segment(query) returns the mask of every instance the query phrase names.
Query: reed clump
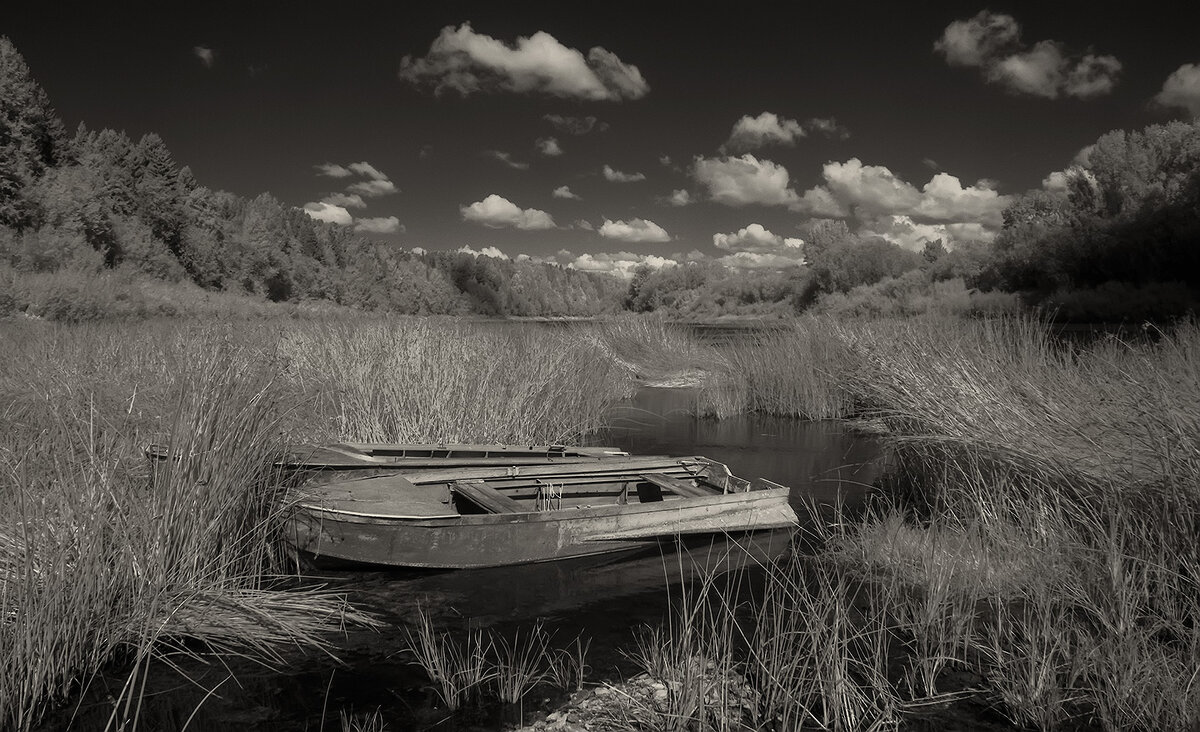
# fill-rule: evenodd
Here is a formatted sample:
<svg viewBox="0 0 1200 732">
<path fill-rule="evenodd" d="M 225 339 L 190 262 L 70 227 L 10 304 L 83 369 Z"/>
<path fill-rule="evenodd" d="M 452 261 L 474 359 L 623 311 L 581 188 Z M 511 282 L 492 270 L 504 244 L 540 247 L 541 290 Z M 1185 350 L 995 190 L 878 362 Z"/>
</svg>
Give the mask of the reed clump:
<svg viewBox="0 0 1200 732">
<path fill-rule="evenodd" d="M 963 657 L 1015 722 L 1046 729 L 1092 720 L 1104 729 L 1190 729 L 1200 722 L 1200 694 L 1194 669 L 1200 667 L 1200 612 L 1194 600 L 1200 590 L 1200 553 L 1196 540 L 1200 510 L 1200 329 L 1190 321 L 1133 343 L 1110 338 L 1083 344 L 1055 339 L 1043 323 L 1027 318 L 970 323 L 920 320 L 846 328 L 842 335 L 860 361 L 849 381 L 867 409 L 891 431 L 898 469 L 887 488 L 890 508 L 863 520 L 834 544 L 852 568 L 903 580 L 909 591 L 925 597 L 952 586 L 966 600 L 931 627 L 933 647 L 914 637 L 911 654 L 918 659 L 947 655 L 939 636 L 969 638 Z M 926 681 L 936 683 L 938 670 L 931 667 Z"/>
<path fill-rule="evenodd" d="M 586 658 L 590 642 L 577 637 L 571 646 L 560 649 L 553 644 L 553 635 L 539 619 L 531 628 L 516 628 L 510 635 L 493 629 L 486 630 L 469 624 L 464 630 L 454 631 L 438 627 L 428 609 L 418 605 L 415 627 L 404 628 L 406 643 L 405 653 L 424 670 L 439 701 L 452 713 L 468 704 L 480 702 L 487 696 L 507 705 L 521 705 L 527 694 L 541 685 L 550 683 L 562 690 L 581 688 L 587 667 Z"/>
<path fill-rule="evenodd" d="M 854 366 L 853 355 L 832 319 L 810 316 L 796 320 L 790 327 L 766 330 L 734 340 L 720 349 L 715 373 L 702 390 L 699 409 L 703 416 L 727 417 L 738 413 L 755 412 L 807 419 L 835 419 L 850 416 L 855 408 L 854 394 L 845 384 L 845 373 Z"/>
<path fill-rule="evenodd" d="M 306 326 L 285 331 L 279 341 L 279 351 L 288 361 L 288 378 L 311 399 L 319 420 L 312 427 L 318 433 L 358 441 L 435 443 L 454 442 L 511 444 L 570 443 L 602 427 L 605 412 L 634 388 L 630 375 L 592 342 L 570 330 L 475 324 L 450 320 L 407 319 L 355 325 Z"/>
<path fill-rule="evenodd" d="M 66 329 L 41 330 L 15 345 L 0 367 L 0 497 L 7 509 L 0 520 L 0 727 L 17 730 L 33 728 L 50 708 L 79 693 L 92 677 L 111 664 L 127 669 L 125 686 L 117 693 L 110 726 L 137 728 L 148 663 L 199 653 L 236 655 L 267 663 L 280 661 L 284 646 L 329 651 L 329 632 L 368 619 L 348 608 L 341 596 L 316 589 L 295 590 L 278 578 L 286 569 L 276 549 L 283 510 L 269 457 L 276 443 L 279 400 L 273 374 L 259 366 L 259 356 L 211 332 L 204 341 L 135 335 L 127 339 L 108 327 L 94 332 Z M 159 429 L 169 436 L 169 448 L 176 458 L 151 469 L 140 449 Z"/>
</svg>

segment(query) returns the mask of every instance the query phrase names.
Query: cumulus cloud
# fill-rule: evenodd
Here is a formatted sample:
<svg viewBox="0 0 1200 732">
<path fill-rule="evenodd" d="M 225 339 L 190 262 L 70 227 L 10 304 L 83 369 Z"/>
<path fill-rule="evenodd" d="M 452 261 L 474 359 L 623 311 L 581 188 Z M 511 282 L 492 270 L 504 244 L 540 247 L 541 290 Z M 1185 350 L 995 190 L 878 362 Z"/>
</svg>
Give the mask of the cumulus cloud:
<svg viewBox="0 0 1200 732">
<path fill-rule="evenodd" d="M 1187 63 L 1181 66 L 1166 79 L 1160 92 L 1154 97 L 1154 101 L 1163 106 L 1186 109 L 1193 117 L 1200 118 L 1200 64 Z"/>
<path fill-rule="evenodd" d="M 635 182 L 645 180 L 645 175 L 639 172 L 635 173 L 625 173 L 614 169 L 610 166 L 605 164 L 602 171 L 604 177 L 607 181 L 621 183 Z"/>
<path fill-rule="evenodd" d="M 927 243 L 939 240 L 951 247 L 966 241 L 991 241 L 995 235 L 995 230 L 976 223 L 940 224 L 924 224 L 916 222 L 908 215 L 892 215 L 879 218 L 863 226 L 858 233 L 862 236 L 876 236 L 887 240 L 905 249 L 919 252 Z"/>
<path fill-rule="evenodd" d="M 1061 42 L 1045 39 L 1028 46 L 1020 42 L 1020 27 L 1012 16 L 984 11 L 969 19 L 952 21 L 933 47 L 944 56 L 950 65 L 980 68 L 986 81 L 1002 85 L 1012 92 L 1054 99 L 1063 96 L 1088 99 L 1112 92 L 1122 68 L 1121 62 L 1111 55 L 1079 54 L 1071 51 Z"/>
<path fill-rule="evenodd" d="M 750 204 L 773 205 L 788 205 L 797 203 L 798 195 L 789 186 L 790 178 L 787 169 L 769 160 L 760 160 L 748 153 L 738 157 L 703 158 L 698 156 L 694 159 L 691 172 L 694 179 L 706 189 L 711 200 L 731 206 L 741 206 Z"/>
<path fill-rule="evenodd" d="M 639 218 L 633 218 L 627 222 L 622 220 L 613 221 L 606 218 L 599 229 L 599 233 L 602 237 L 631 242 L 664 242 L 670 240 L 670 236 L 662 227 L 651 221 Z"/>
<path fill-rule="evenodd" d="M 348 167 L 337 164 L 329 163 L 324 163 L 313 166 L 318 171 L 318 175 L 336 178 L 343 178 L 352 176 L 353 172 Z"/>
<path fill-rule="evenodd" d="M 686 206 L 693 203 L 689 191 L 682 189 L 675 189 L 665 200 L 670 205 L 678 207 Z"/>
<path fill-rule="evenodd" d="M 354 230 L 364 232 L 385 234 L 401 232 L 405 229 L 400 223 L 397 217 L 393 216 L 388 217 L 360 218 L 355 223 Z"/>
<path fill-rule="evenodd" d="M 573 227 L 579 229 L 589 231 L 594 231 L 595 227 L 588 221 L 584 219 L 579 219 L 574 222 Z"/>
<path fill-rule="evenodd" d="M 1009 198 L 998 193 L 989 181 L 981 181 L 965 188 L 957 177 L 944 173 L 937 173 L 919 190 L 883 166 L 864 165 L 857 157 L 843 163 L 829 162 L 823 168 L 824 185 L 815 187 L 806 192 L 793 208 L 814 216 L 838 218 L 853 216 L 865 220 L 893 214 L 904 214 L 928 222 L 966 223 L 973 222 L 998 227 L 1001 222 L 1001 212 L 1009 204 Z"/>
<path fill-rule="evenodd" d="M 581 197 L 571 191 L 568 186 L 564 185 L 555 189 L 552 193 L 553 198 L 576 200 L 582 200 Z"/>
<path fill-rule="evenodd" d="M 655 269 L 677 265 L 677 261 L 652 254 L 640 254 L 625 252 L 584 253 L 577 256 L 562 250 L 559 254 L 559 259 L 566 259 L 565 266 L 584 271 L 611 274 L 626 278 L 632 278 L 635 269 L 640 266 L 649 266 Z"/>
<path fill-rule="evenodd" d="M 1013 17 L 984 10 L 970 19 L 953 21 L 944 30 L 942 37 L 934 44 L 934 48 L 943 54 L 950 65 L 975 67 L 985 65 L 1007 48 L 1016 44 L 1020 34 L 1019 26 Z"/>
<path fill-rule="evenodd" d="M 469 254 L 477 258 L 483 256 L 497 259 L 508 260 L 509 256 L 494 246 L 490 246 L 484 247 L 479 250 L 473 249 L 469 246 L 464 245 L 455 251 L 462 253 Z"/>
<path fill-rule="evenodd" d="M 528 163 L 517 161 L 508 153 L 499 150 L 489 150 L 482 153 L 487 157 L 494 159 L 503 163 L 511 168 L 519 170 L 526 170 L 530 167 Z"/>
<path fill-rule="evenodd" d="M 713 243 L 717 248 L 733 252 L 747 252 L 759 254 L 778 254 L 798 256 L 803 246 L 803 240 L 798 238 L 786 238 L 773 233 L 758 223 L 752 223 L 733 234 L 713 234 Z"/>
<path fill-rule="evenodd" d="M 546 138 L 538 138 L 535 142 L 536 147 L 541 154 L 550 157 L 555 157 L 563 155 L 563 151 L 556 138 L 552 137 Z"/>
<path fill-rule="evenodd" d="M 764 111 L 756 117 L 746 115 L 739 119 L 734 125 L 729 138 L 721 147 L 721 152 L 746 152 L 770 145 L 793 146 L 795 142 L 813 132 L 840 139 L 849 138 L 849 132 L 832 118 L 811 118 L 803 124 L 795 120 L 781 117 L 773 113 Z"/>
<path fill-rule="evenodd" d="M 545 114 L 542 119 L 550 122 L 558 131 L 574 135 L 584 135 L 594 130 L 600 132 L 608 129 L 608 124 L 600 121 L 595 116 L 568 116 L 553 114 Z"/>
<path fill-rule="evenodd" d="M 800 123 L 795 120 L 782 118 L 773 113 L 764 111 L 756 117 L 745 115 L 734 124 L 730 137 L 722 149 L 737 152 L 752 150 L 768 145 L 777 145 L 792 146 L 797 139 L 804 137 L 806 133 Z"/>
<path fill-rule="evenodd" d="M 202 63 L 207 68 L 212 68 L 215 60 L 215 51 L 210 47 L 203 45 L 197 45 L 192 48 L 193 53 Z"/>
<path fill-rule="evenodd" d="M 785 254 L 752 252 L 748 251 L 740 251 L 714 259 L 715 262 L 724 266 L 736 269 L 781 269 L 798 266 L 804 261 L 800 256 L 789 256 Z"/>
<path fill-rule="evenodd" d="M 641 98 L 650 90 L 638 67 L 623 62 L 614 54 L 601 47 L 594 47 L 585 55 L 580 51 L 563 45 L 547 32 L 539 31 L 528 37 L 520 37 L 512 44 L 475 32 L 467 22 L 457 28 L 445 26 L 432 44 L 426 56 L 417 59 L 407 54 L 402 60 L 398 77 L 415 85 L 432 87 L 436 95 L 450 89 L 464 96 L 477 92 L 540 93 L 558 97 L 600 101 L 615 101 Z"/>
<path fill-rule="evenodd" d="M 850 137 L 850 131 L 845 127 L 840 124 L 833 118 L 811 118 L 805 124 L 805 129 L 809 132 L 817 132 L 829 137 L 839 139 L 846 139 Z"/>
<path fill-rule="evenodd" d="M 309 217 L 320 221 L 342 225 L 348 225 L 353 222 L 353 218 L 346 208 L 322 202 L 309 202 L 304 205 L 303 210 Z"/>
<path fill-rule="evenodd" d="M 469 221 L 493 228 L 509 227 L 525 230 L 538 230 L 555 228 L 555 224 L 551 216 L 544 211 L 531 208 L 523 209 L 506 199 L 496 194 L 491 194 L 482 200 L 460 208 L 460 212 L 464 220 Z"/>
<path fill-rule="evenodd" d="M 348 193 L 368 197 L 378 197 L 399 192 L 397 188 L 390 180 L 367 180 L 357 182 L 348 186 L 346 190 Z"/>
<path fill-rule="evenodd" d="M 334 193 L 322 199 L 322 203 L 349 208 L 365 208 L 366 204 L 361 195 L 356 194 Z"/>
</svg>

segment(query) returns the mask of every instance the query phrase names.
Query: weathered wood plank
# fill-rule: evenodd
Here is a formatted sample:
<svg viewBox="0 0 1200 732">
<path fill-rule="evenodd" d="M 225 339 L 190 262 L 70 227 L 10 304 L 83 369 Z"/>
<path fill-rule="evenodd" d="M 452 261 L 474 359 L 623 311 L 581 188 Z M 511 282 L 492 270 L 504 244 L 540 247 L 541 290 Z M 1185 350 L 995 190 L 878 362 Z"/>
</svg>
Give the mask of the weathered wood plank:
<svg viewBox="0 0 1200 732">
<path fill-rule="evenodd" d="M 466 481 L 459 481 L 452 484 L 452 491 L 466 498 L 491 513 L 519 513 L 528 512 L 529 508 L 483 483 Z"/>
</svg>

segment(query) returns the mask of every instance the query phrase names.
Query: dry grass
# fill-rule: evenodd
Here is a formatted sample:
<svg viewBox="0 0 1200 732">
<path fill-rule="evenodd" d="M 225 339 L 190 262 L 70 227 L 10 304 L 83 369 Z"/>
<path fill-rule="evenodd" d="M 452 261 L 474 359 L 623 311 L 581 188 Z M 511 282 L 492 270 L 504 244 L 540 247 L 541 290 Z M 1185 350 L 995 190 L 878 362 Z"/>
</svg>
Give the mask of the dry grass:
<svg viewBox="0 0 1200 732">
<path fill-rule="evenodd" d="M 304 327 L 286 330 L 280 339 L 280 352 L 289 362 L 289 378 L 316 402 L 315 409 L 322 421 L 313 426 L 320 432 L 354 440 L 387 442 L 568 443 L 602 427 L 604 412 L 633 388 L 629 374 L 593 344 L 569 331 L 461 323 L 456 321 L 410 319 L 346 326 Z"/>
<path fill-rule="evenodd" d="M 128 680 L 114 708 L 110 726 L 137 728 L 149 661 L 184 654 L 234 654 L 277 664 L 288 647 L 329 651 L 332 632 L 347 622 L 370 623 L 338 597 L 316 588 L 292 589 L 280 526 L 287 511 L 271 458 L 285 441 L 358 439 L 532 443 L 570 440 L 599 426 L 602 412 L 629 387 L 629 375 L 582 339 L 557 334 L 513 333 L 455 322 L 265 323 L 58 326 L 32 323 L 3 323 L 6 352 L 0 355 L 0 525 L 0 728 L 32 729 L 47 711 L 77 696 L 103 666 L 126 670 Z M 167 443 L 176 458 L 152 469 L 140 450 L 149 442 Z"/>
</svg>

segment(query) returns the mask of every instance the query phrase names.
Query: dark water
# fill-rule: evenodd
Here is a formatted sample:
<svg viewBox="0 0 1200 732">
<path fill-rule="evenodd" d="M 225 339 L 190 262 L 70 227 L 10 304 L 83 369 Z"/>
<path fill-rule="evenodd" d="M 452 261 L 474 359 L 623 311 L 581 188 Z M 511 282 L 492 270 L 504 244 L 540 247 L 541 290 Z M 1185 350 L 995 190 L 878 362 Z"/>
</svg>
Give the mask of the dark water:
<svg viewBox="0 0 1200 732">
<path fill-rule="evenodd" d="M 630 647 L 634 627 L 661 622 L 669 607 L 669 589 L 704 572 L 731 568 L 778 555 L 787 549 L 790 531 L 775 531 L 737 539 L 695 540 L 682 547 L 653 548 L 639 555 L 591 558 L 529 566 L 447 572 L 332 572 L 319 579 L 347 593 L 356 604 L 374 611 L 386 625 L 380 632 L 355 631 L 336 642 L 344 665 L 316 655 L 287 657 L 275 671 L 241 665 L 187 666 L 193 683 L 162 669 L 154 674 L 145 708 L 153 729 L 180 729 L 197 707 L 188 729 L 318 730 L 339 728 L 337 711 L 352 708 L 363 713 L 381 706 L 393 729 L 440 728 L 422 672 L 406 662 L 403 627 L 412 623 L 420 606 L 433 615 L 439 626 L 455 631 L 478 626 L 508 633 L 543 620 L 558 646 L 566 646 L 578 635 L 591 640 L 590 678 L 612 678 L 632 671 L 619 649 Z M 593 444 L 615 445 L 635 454 L 702 455 L 726 463 L 735 474 L 746 478 L 763 477 L 792 487 L 795 502 L 809 495 L 822 501 L 855 503 L 881 471 L 881 449 L 873 440 L 852 434 L 837 422 L 806 422 L 749 415 L 720 421 L 695 419 L 687 413 L 695 394 L 679 389 L 646 389 L 612 416 L 612 430 L 593 439 Z M 110 706 L 100 699 L 84 703 L 77 729 L 102 728 Z M 480 719 L 477 728 L 497 727 L 495 719 Z M 551 698 L 530 701 L 531 706 L 553 703 Z M 219 684 L 217 692 L 204 700 L 205 690 Z"/>
</svg>

